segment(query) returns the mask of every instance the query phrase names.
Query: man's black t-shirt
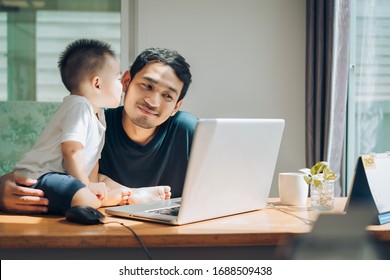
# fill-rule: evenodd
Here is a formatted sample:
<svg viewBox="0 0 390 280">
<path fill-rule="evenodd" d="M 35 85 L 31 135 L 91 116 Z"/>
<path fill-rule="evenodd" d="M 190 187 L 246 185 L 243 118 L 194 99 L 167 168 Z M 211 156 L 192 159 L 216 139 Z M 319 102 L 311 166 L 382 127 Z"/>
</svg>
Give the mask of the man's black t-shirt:
<svg viewBox="0 0 390 280">
<path fill-rule="evenodd" d="M 104 174 L 119 183 L 132 188 L 163 185 L 167 185 L 171 187 L 172 197 L 176 197 L 181 196 L 194 132 L 197 120 L 194 116 L 189 113 L 179 111 L 160 126 L 155 136 L 147 145 L 143 146 L 136 143 L 129 138 L 125 132 L 122 125 L 122 117 L 123 107 L 119 107 L 115 109 L 109 109 L 105 111 L 105 115 L 107 126 L 104 146 L 99 163 L 99 173 Z"/>
</svg>

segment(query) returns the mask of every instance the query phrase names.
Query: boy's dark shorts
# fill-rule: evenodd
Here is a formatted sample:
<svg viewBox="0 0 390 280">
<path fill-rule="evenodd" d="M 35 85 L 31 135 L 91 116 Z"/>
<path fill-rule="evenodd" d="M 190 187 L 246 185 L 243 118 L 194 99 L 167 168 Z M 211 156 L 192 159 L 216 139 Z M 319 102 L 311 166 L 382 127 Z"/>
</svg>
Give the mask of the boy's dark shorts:
<svg viewBox="0 0 390 280">
<path fill-rule="evenodd" d="M 62 173 L 58 173 L 50 172 L 52 173 L 47 173 L 38 178 L 38 182 L 32 188 L 40 189 L 44 191 L 44 197 L 48 198 L 49 202 L 48 209 L 48 214 L 59 214 L 64 215 L 71 206 L 71 202 L 76 192 L 85 186 L 81 181 L 69 175 Z"/>
</svg>

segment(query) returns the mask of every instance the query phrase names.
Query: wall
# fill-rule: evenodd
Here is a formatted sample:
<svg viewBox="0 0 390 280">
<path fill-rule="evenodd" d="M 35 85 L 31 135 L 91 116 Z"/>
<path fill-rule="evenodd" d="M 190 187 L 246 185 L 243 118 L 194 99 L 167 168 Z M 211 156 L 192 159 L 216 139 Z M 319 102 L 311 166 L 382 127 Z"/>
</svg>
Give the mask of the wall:
<svg viewBox="0 0 390 280">
<path fill-rule="evenodd" d="M 183 109 L 191 112 L 198 117 L 283 118 L 286 122 L 285 129 L 271 191 L 271 196 L 277 196 L 277 173 L 285 171 L 295 171 L 305 166 L 305 33 L 306 15 L 305 0 L 199 0 L 195 1 L 185 0 L 144 0 L 135 2 L 136 15 L 135 48 L 136 52 L 152 46 L 167 47 L 178 50 L 190 63 L 193 76 L 193 83 L 190 88 Z"/>
</svg>

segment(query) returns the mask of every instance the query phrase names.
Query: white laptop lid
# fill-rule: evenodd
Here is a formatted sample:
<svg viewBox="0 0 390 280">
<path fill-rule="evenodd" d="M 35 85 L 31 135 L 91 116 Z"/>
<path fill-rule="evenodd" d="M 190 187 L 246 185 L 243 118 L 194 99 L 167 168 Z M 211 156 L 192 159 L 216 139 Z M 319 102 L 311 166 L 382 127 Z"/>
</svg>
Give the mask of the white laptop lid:
<svg viewBox="0 0 390 280">
<path fill-rule="evenodd" d="M 166 223 L 183 224 L 225 216 L 265 208 L 268 199 L 281 141 L 284 128 L 284 120 L 278 119 L 199 119 L 194 136 L 182 197 L 180 213 L 176 219 L 171 216 L 158 215 L 148 212 L 149 207 L 158 208 L 170 204 L 166 202 L 149 203 L 142 205 L 131 205 L 107 208 L 106 212 L 110 214 L 136 218 L 144 217 L 149 220 L 156 221 L 167 218 Z"/>
</svg>

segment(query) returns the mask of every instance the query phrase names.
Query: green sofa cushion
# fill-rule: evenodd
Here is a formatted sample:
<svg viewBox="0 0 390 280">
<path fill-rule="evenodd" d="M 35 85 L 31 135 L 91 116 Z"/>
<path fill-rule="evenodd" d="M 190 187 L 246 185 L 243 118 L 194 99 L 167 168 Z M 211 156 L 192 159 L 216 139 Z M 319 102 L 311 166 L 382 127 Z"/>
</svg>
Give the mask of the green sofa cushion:
<svg viewBox="0 0 390 280">
<path fill-rule="evenodd" d="M 0 176 L 13 170 L 15 163 L 20 160 L 22 155 L 31 149 L 37 138 L 41 133 L 43 129 L 56 111 L 61 103 L 57 102 L 16 101 L 0 101 Z"/>
</svg>

